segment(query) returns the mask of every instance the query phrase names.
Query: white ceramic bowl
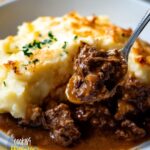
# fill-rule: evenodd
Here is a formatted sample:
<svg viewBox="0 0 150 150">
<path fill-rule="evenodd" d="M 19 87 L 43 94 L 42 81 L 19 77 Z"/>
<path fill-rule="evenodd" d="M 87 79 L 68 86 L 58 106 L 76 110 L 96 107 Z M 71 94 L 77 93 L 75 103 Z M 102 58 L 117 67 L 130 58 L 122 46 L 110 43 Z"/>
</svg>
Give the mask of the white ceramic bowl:
<svg viewBox="0 0 150 150">
<path fill-rule="evenodd" d="M 115 24 L 126 28 L 130 27 L 134 29 L 148 8 L 150 8 L 150 4 L 148 1 L 134 0 L 22 0 L 18 1 L 12 0 L 5 0 L 5 2 L 1 4 L 0 5 L 0 38 L 4 38 L 8 35 L 16 33 L 17 27 L 20 24 L 25 21 L 30 21 L 34 19 L 39 16 L 61 16 L 68 12 L 72 10 L 77 10 L 80 14 L 85 15 L 90 15 L 94 14 L 99 15 L 106 15 L 110 17 L 113 23 L 115 23 Z M 149 42 L 150 42 L 150 24 L 149 24 L 140 36 L 141 36 L 141 38 Z M 150 142 L 146 142 L 145 144 L 140 145 L 138 150 L 150 150 Z"/>
</svg>

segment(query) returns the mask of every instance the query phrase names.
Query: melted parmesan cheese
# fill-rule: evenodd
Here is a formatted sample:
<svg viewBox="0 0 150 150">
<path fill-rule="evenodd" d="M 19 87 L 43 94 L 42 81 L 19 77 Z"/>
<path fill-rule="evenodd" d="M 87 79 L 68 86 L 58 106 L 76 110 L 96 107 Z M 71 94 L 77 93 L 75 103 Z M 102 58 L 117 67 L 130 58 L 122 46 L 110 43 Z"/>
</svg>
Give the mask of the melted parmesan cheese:
<svg viewBox="0 0 150 150">
<path fill-rule="evenodd" d="M 13 117 L 18 118 L 24 118 L 26 113 L 27 108 L 30 104 L 34 104 L 39 105 L 49 94 L 53 95 L 53 91 L 59 87 L 67 82 L 71 75 L 73 70 L 73 58 L 77 55 L 79 47 L 83 41 L 96 47 L 99 49 L 105 49 L 105 50 L 117 48 L 117 49 L 121 48 L 127 40 L 131 33 L 131 29 L 126 30 L 118 27 L 110 23 L 109 19 L 101 16 L 83 17 L 74 12 L 73 12 L 62 17 L 41 17 L 30 23 L 24 23 L 20 26 L 19 26 L 17 35 L 13 36 L 10 36 L 3 40 L 0 40 L 0 113 L 4 113 L 7 112 L 11 113 Z M 137 72 L 137 67 L 129 66 L 131 70 Z M 33 47 L 32 45 L 36 41 L 41 45 Z M 133 66 L 136 62 L 132 59 L 132 55 L 129 55 L 133 63 Z M 142 75 L 140 73 L 134 73 L 137 75 L 140 77 Z M 24 48 L 27 44 L 29 46 L 25 51 Z M 49 34 L 50 32 L 53 37 L 53 39 Z M 28 53 L 32 54 L 29 57 Z M 45 40 L 50 41 L 46 43 Z M 46 44 L 41 44 L 45 42 Z"/>
</svg>

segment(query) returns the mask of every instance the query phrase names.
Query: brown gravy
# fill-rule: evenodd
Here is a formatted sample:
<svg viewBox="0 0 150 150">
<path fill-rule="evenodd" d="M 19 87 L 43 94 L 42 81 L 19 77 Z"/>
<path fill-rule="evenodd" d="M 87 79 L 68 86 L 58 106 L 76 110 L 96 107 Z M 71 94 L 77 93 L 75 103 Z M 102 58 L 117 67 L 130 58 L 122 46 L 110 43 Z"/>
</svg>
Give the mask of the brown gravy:
<svg viewBox="0 0 150 150">
<path fill-rule="evenodd" d="M 135 146 L 143 142 L 145 139 L 141 141 L 135 142 L 130 142 L 126 141 L 116 140 L 111 133 L 105 135 L 100 133 L 100 131 L 98 132 L 92 133 L 92 136 L 89 135 L 87 138 L 84 138 L 78 142 L 75 146 L 71 147 L 68 148 L 59 146 L 55 144 L 51 141 L 49 137 L 49 133 L 45 130 L 44 130 L 37 128 L 27 128 L 19 126 L 16 121 L 10 115 L 6 114 L 1 114 L 0 117 L 0 129 L 5 132 L 13 135 L 17 138 L 26 138 L 31 137 L 32 146 L 33 145 L 37 146 L 41 149 L 39 150 L 84 150 L 82 149 L 91 150 L 126 150 Z"/>
</svg>

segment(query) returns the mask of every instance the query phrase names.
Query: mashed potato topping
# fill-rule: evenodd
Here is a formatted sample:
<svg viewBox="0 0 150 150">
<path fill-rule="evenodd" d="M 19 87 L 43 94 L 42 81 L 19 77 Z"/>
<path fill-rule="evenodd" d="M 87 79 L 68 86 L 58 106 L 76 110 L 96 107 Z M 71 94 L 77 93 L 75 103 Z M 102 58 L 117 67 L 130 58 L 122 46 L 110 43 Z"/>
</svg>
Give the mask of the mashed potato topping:
<svg viewBox="0 0 150 150">
<path fill-rule="evenodd" d="M 132 74 L 142 82 L 148 84 L 150 83 L 150 45 L 140 40 L 139 39 L 136 43 L 135 41 L 134 47 L 132 49 L 130 54 L 129 55 L 129 59 L 128 64 L 129 72 Z"/>
<path fill-rule="evenodd" d="M 52 93 L 60 86 L 66 83 L 72 74 L 73 59 L 77 55 L 79 47 L 83 41 L 84 42 L 96 46 L 97 48 L 106 50 L 111 49 L 118 49 L 122 47 L 132 33 L 131 29 L 126 30 L 118 27 L 110 23 L 109 19 L 105 17 L 99 16 L 80 17 L 77 13 L 73 12 L 62 17 L 41 17 L 30 23 L 24 23 L 20 26 L 19 26 L 17 35 L 13 36 L 9 36 L 5 39 L 0 41 L 0 113 L 4 113 L 7 112 L 11 113 L 13 117 L 18 118 L 24 118 L 26 111 L 27 107 L 31 104 L 35 104 L 37 105 L 41 104 L 45 97 Z M 138 50 L 144 51 L 144 46 L 139 44 L 143 42 L 136 42 L 136 43 L 129 58 L 129 69 L 138 77 L 145 81 L 149 78 L 150 67 L 148 65 L 140 63 L 141 54 L 138 56 Z M 146 59 L 149 60 L 148 56 Z"/>
</svg>

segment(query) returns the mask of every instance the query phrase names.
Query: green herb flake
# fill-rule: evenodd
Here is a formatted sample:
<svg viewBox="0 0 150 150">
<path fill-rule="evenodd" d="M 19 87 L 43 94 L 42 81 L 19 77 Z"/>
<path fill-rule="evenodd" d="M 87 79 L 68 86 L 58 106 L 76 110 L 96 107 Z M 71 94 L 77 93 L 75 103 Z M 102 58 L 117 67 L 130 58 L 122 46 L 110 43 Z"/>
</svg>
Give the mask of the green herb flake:
<svg viewBox="0 0 150 150">
<path fill-rule="evenodd" d="M 53 41 L 49 39 L 46 39 L 42 41 L 41 44 L 46 45 L 44 44 L 49 44 Z"/>
<path fill-rule="evenodd" d="M 74 37 L 74 40 L 77 40 L 78 38 L 78 36 L 76 34 Z"/>
<path fill-rule="evenodd" d="M 57 37 L 56 39 L 53 34 L 51 33 L 53 32 L 50 32 L 48 33 L 49 39 L 44 39 L 46 40 L 40 41 L 34 40 L 33 42 L 28 44 L 24 46 L 23 46 L 22 50 L 24 54 L 25 55 L 29 57 L 32 55 L 34 54 L 32 53 L 31 50 L 36 49 L 41 49 L 42 47 L 42 45 L 50 44 L 51 42 L 56 41 L 57 41 Z"/>
<path fill-rule="evenodd" d="M 56 36 L 55 38 L 51 31 L 48 33 L 49 38 L 55 41 L 57 41 L 57 40 Z"/>
<path fill-rule="evenodd" d="M 3 81 L 3 85 L 6 87 L 7 86 L 5 81 Z"/>
<path fill-rule="evenodd" d="M 64 49 L 66 49 L 67 45 L 67 42 L 65 41 L 63 46 L 61 47 Z"/>
<path fill-rule="evenodd" d="M 51 31 L 48 33 L 48 36 L 53 39 L 54 36 Z"/>
<path fill-rule="evenodd" d="M 38 41 L 34 40 L 33 43 L 30 43 L 24 46 L 23 45 L 23 50 L 22 50 L 24 54 L 25 55 L 29 57 L 34 54 L 30 51 L 32 48 L 37 48 L 41 49 L 41 43 Z"/>
<path fill-rule="evenodd" d="M 33 43 L 33 48 L 37 48 L 41 49 L 41 42 L 34 40 Z"/>
<path fill-rule="evenodd" d="M 32 48 L 33 47 L 32 43 L 28 43 L 30 44 L 26 45 L 27 48 Z"/>
<path fill-rule="evenodd" d="M 30 49 L 27 48 L 23 48 L 23 51 L 24 55 L 30 57 L 32 55 L 34 54 L 28 50 Z"/>
<path fill-rule="evenodd" d="M 40 61 L 38 60 L 40 59 L 35 59 L 34 61 L 33 59 L 33 63 L 35 64 Z"/>
</svg>

